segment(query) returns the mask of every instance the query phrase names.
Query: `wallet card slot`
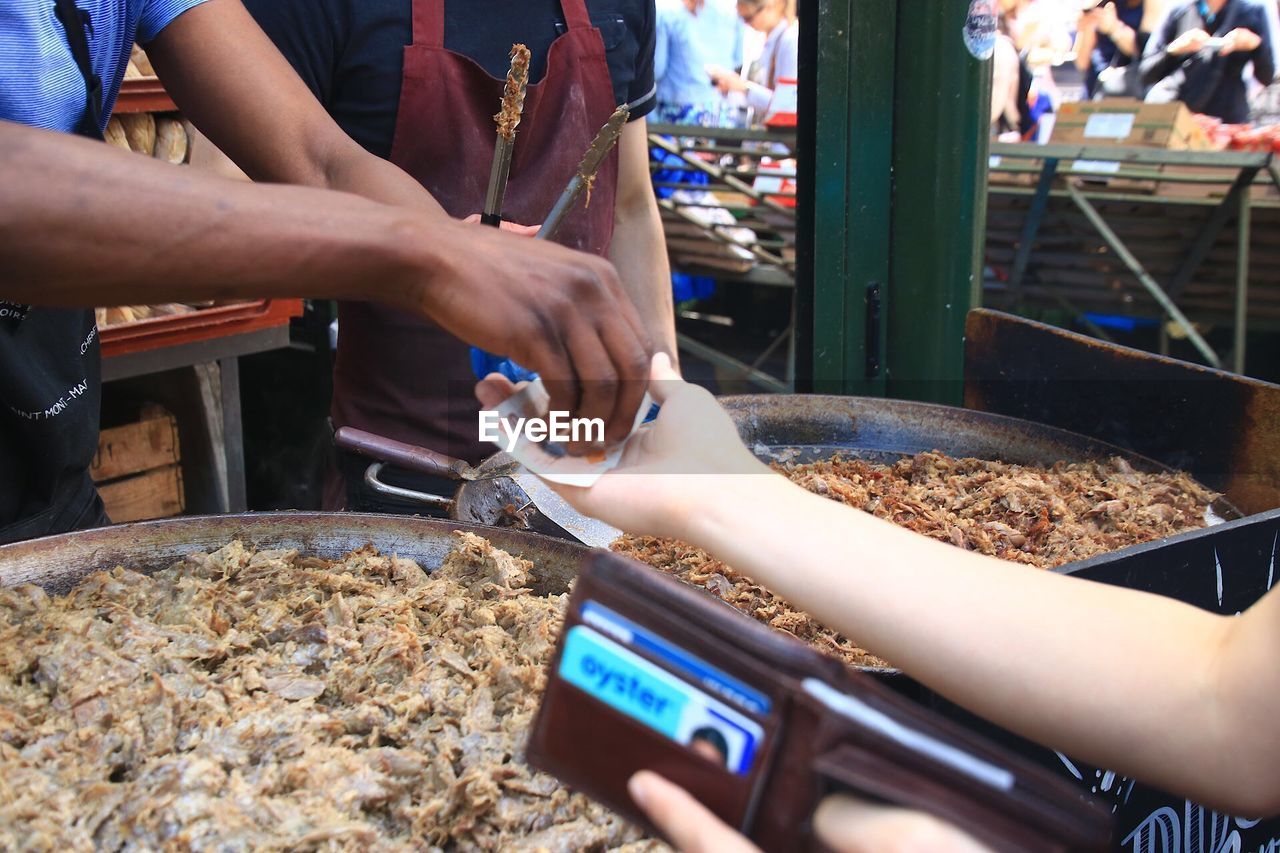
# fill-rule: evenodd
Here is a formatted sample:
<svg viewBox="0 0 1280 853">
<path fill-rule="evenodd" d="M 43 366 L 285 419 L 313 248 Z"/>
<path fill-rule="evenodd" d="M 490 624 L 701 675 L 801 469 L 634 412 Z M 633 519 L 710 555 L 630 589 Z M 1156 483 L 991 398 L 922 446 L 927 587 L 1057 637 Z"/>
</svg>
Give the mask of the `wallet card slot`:
<svg viewBox="0 0 1280 853">
<path fill-rule="evenodd" d="M 1011 770 L 993 763 L 898 720 L 851 695 L 843 693 L 816 679 L 807 679 L 803 684 L 804 691 L 832 711 L 877 735 L 895 743 L 900 747 L 948 768 L 972 782 L 983 784 L 997 791 L 1007 793 L 1016 785 L 1016 776 Z"/>
<path fill-rule="evenodd" d="M 1009 810 L 997 808 L 983 795 L 975 796 L 972 789 L 942 782 L 905 763 L 891 760 L 879 752 L 849 744 L 844 744 L 816 758 L 812 765 L 815 773 L 826 783 L 826 794 L 845 793 L 866 800 L 929 813 L 942 820 L 955 825 L 996 851 L 1035 853 L 1075 849 L 1072 845 L 1043 835 L 1033 827 L 1017 819 Z"/>
<path fill-rule="evenodd" d="M 845 722 L 858 741 L 897 762 L 912 765 L 948 786 L 970 791 L 973 798 L 984 797 L 991 802 L 1003 802 L 1016 809 L 1024 823 L 1035 826 L 1050 837 L 1077 837 L 1085 849 L 1096 839 L 1110 837 L 1111 813 L 1098 802 L 1082 798 L 1076 789 L 1018 755 L 998 748 L 953 722 L 926 711 L 902 697 L 841 691 L 823 683 L 806 683 L 803 702 L 820 705 Z"/>
<path fill-rule="evenodd" d="M 664 611 L 629 597 L 625 591 L 592 586 L 583 589 L 582 603 L 573 603 L 570 615 L 571 621 L 585 623 L 583 611 L 584 605 L 594 603 L 619 613 L 684 650 L 697 649 L 695 656 L 704 661 L 712 662 L 715 667 L 767 698 L 771 710 L 780 703 L 785 703 L 792 694 L 792 685 L 779 677 L 778 671 L 770 666 L 771 660 L 767 655 L 753 655 L 715 634 L 703 633 L 701 622 L 690 628 L 689 620 L 698 620 L 698 614 L 673 611 Z M 672 665 L 650 650 L 639 648 L 638 653 L 671 671 Z M 763 723 L 772 714 L 763 714 L 743 705 L 737 705 L 741 711 Z M 715 600 L 704 603 L 715 608 L 730 608 L 727 604 Z M 730 614 L 750 623 L 749 617 L 734 611 Z"/>
<path fill-rule="evenodd" d="M 620 643 L 670 672 L 694 683 L 741 711 L 758 719 L 767 719 L 773 709 L 774 701 L 770 696 L 730 674 L 704 657 L 670 640 L 661 633 L 639 624 L 594 600 L 586 600 L 578 609 L 578 615 L 583 623 Z"/>
<path fill-rule="evenodd" d="M 759 761 L 747 775 L 738 775 L 689 746 L 675 741 L 558 677 L 550 682 L 544 698 L 544 709 L 527 752 L 532 764 L 557 776 L 572 787 L 588 789 L 596 799 L 635 822 L 648 825 L 643 815 L 637 810 L 626 789 L 627 780 L 638 770 L 651 770 L 686 789 L 731 826 L 743 826 L 754 789 L 763 770 Z"/>
<path fill-rule="evenodd" d="M 820 722 L 811 735 L 812 770 L 820 777 L 862 796 L 929 813 L 957 825 L 998 850 L 1106 850 L 1111 834 L 1110 814 L 1074 790 L 1064 790 L 1053 802 L 1054 808 L 1046 808 L 1041 780 L 1045 774 L 1039 768 L 1025 767 L 1014 757 L 983 749 L 963 739 L 938 738 L 943 732 L 906 713 L 895 714 L 884 726 L 886 715 L 867 704 L 862 713 L 833 713 L 830 705 L 820 701 L 809 691 L 797 699 L 801 716 L 814 715 Z"/>
</svg>

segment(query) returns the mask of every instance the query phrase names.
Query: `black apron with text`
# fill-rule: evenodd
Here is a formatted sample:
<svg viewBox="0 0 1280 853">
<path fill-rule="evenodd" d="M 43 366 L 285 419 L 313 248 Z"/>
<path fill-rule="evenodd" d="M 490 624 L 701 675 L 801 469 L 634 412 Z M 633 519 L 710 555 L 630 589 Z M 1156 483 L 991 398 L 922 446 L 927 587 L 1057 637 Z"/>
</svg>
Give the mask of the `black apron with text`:
<svg viewBox="0 0 1280 853">
<path fill-rule="evenodd" d="M 39 308 L 0 301 L 0 544 L 96 526 L 109 522 L 88 471 L 97 446 L 101 399 L 100 354 L 93 311 Z M 75 132 L 101 141 L 102 83 L 92 70 L 87 38 L 88 16 L 70 0 L 57 0 L 56 13 L 86 85 L 86 108 Z"/>
</svg>

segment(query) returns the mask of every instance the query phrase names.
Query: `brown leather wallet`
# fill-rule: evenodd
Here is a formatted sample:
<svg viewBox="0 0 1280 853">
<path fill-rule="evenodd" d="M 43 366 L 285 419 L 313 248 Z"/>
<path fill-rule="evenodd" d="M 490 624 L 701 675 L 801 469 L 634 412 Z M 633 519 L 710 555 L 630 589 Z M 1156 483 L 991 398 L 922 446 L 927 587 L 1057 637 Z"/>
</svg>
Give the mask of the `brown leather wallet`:
<svg viewBox="0 0 1280 853">
<path fill-rule="evenodd" d="M 918 809 L 955 824 L 994 849 L 1004 851 L 1100 850 L 1108 848 L 1112 832 L 1110 811 L 1051 774 L 787 636 L 771 630 L 720 601 L 634 561 L 603 552 L 586 559 L 574 591 L 527 750 L 529 762 L 635 822 L 653 829 L 629 798 L 625 783 L 637 770 L 650 769 L 680 785 L 766 851 L 821 849 L 810 824 L 814 810 L 826 795 L 843 791 L 870 801 Z"/>
</svg>

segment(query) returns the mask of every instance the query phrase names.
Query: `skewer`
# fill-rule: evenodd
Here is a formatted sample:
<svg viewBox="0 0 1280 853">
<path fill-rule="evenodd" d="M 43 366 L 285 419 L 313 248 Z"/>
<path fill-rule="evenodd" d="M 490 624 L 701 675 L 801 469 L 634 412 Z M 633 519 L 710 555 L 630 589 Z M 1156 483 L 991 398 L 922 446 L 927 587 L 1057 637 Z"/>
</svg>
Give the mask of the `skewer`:
<svg viewBox="0 0 1280 853">
<path fill-rule="evenodd" d="M 603 162 L 618 142 L 629 117 L 630 111 L 626 105 L 617 108 L 606 124 L 602 127 L 584 156 L 576 171 L 537 234 L 536 240 L 552 240 L 570 211 L 583 191 L 587 191 L 589 205 L 591 187 Z"/>
<path fill-rule="evenodd" d="M 492 227 L 500 226 L 514 147 L 516 130 L 521 120 L 527 91 L 531 53 L 524 44 L 514 44 L 511 50 L 511 64 L 504 89 L 501 109 L 494 117 L 498 130 L 493 163 L 481 222 Z"/>
</svg>

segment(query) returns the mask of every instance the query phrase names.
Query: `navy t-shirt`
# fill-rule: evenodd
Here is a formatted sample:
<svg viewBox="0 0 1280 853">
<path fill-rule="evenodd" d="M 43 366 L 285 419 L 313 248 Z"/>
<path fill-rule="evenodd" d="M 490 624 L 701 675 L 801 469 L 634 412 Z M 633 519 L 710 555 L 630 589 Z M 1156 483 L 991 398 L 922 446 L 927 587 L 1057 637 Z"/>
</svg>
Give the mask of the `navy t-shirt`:
<svg viewBox="0 0 1280 853">
<path fill-rule="evenodd" d="M 404 47 L 412 42 L 411 0 L 245 0 L 245 5 L 343 130 L 367 150 L 386 159 L 390 156 L 399 103 Z M 472 58 L 496 78 L 505 78 L 508 69 L 511 44 L 525 43 L 532 51 L 531 84 L 544 77 L 549 46 L 565 29 L 559 0 L 510 0 L 503 2 L 452 0 L 445 5 L 445 47 Z M 632 121 L 648 113 L 654 107 L 655 0 L 586 0 L 592 23 L 601 30 L 617 104 L 632 104 Z"/>
</svg>

